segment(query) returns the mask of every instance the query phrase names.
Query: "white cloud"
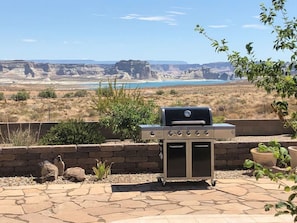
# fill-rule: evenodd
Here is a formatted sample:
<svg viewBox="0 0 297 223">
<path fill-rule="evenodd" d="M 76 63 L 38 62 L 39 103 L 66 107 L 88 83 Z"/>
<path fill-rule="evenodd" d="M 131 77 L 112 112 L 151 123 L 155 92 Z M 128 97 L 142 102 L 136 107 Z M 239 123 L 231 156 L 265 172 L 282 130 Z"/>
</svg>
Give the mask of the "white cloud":
<svg viewBox="0 0 297 223">
<path fill-rule="evenodd" d="M 185 15 L 185 13 L 184 12 L 174 11 L 167 11 L 166 13 L 170 14 L 179 15 Z"/>
<path fill-rule="evenodd" d="M 26 39 L 22 39 L 21 41 L 27 43 L 32 43 L 37 42 L 37 40 L 28 38 L 24 38 Z"/>
<path fill-rule="evenodd" d="M 119 18 L 126 20 L 138 19 L 137 18 L 141 15 L 135 14 L 129 14 L 127 15 Z"/>
<path fill-rule="evenodd" d="M 174 21 L 174 19 L 170 17 L 162 16 L 150 16 L 146 17 L 138 17 L 139 20 L 150 21 Z"/>
<path fill-rule="evenodd" d="M 243 28 L 247 28 L 261 30 L 269 29 L 265 26 L 260 24 L 246 24 L 241 27 Z"/>
<path fill-rule="evenodd" d="M 127 15 L 119 18 L 126 20 L 133 20 L 148 21 L 159 22 L 163 22 L 169 25 L 176 25 L 176 21 L 173 17 L 173 16 L 142 16 L 138 14 L 129 14 Z"/>
<path fill-rule="evenodd" d="M 217 29 L 220 28 L 226 28 L 229 26 L 227 25 L 209 25 L 208 27 Z"/>
</svg>

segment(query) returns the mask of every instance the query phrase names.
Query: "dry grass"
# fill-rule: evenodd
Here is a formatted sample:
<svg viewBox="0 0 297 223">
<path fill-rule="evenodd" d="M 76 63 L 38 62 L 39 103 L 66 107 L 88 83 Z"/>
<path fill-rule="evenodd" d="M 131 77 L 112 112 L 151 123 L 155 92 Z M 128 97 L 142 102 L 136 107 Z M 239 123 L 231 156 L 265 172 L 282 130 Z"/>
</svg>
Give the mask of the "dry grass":
<svg viewBox="0 0 297 223">
<path fill-rule="evenodd" d="M 269 104 L 276 98 L 274 94 L 268 94 L 264 91 L 257 88 L 250 84 L 244 83 L 234 83 L 230 84 L 207 86 L 193 86 L 171 87 L 162 88 L 164 94 L 160 95 L 156 94 L 159 88 L 141 89 L 145 98 L 152 100 L 160 106 L 209 106 L 212 110 L 214 116 L 223 116 L 227 119 L 277 119 Z M 73 98 L 62 98 L 67 93 L 74 93 L 79 89 L 75 89 L 75 86 L 54 86 L 58 97 L 54 99 L 43 99 L 36 97 L 41 90 L 45 89 L 49 86 L 35 85 L 13 85 L 11 86 L 0 86 L 0 92 L 3 92 L 6 100 L 0 101 L 1 110 L 0 111 L 0 122 L 38 122 L 59 121 L 69 119 L 76 119 L 80 118 L 86 121 L 97 121 L 98 117 L 97 113 L 92 107 L 91 97 L 95 94 L 95 90 L 88 90 L 88 96 L 81 98 L 77 97 Z M 10 99 L 11 95 L 15 94 L 19 89 L 25 89 L 30 92 L 30 99 L 22 102 L 16 102 Z M 295 106 L 290 109 L 296 109 L 296 102 L 294 102 Z M 171 93 L 174 89 L 174 94 Z"/>
</svg>

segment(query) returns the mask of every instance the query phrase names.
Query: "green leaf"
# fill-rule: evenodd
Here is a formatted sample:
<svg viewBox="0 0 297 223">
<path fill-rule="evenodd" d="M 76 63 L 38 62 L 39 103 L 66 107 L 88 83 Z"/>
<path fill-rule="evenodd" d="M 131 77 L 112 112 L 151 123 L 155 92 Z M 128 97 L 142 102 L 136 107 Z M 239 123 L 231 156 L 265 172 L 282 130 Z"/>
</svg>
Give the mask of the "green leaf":
<svg viewBox="0 0 297 223">
<path fill-rule="evenodd" d="M 254 161 L 250 160 L 251 159 L 246 159 L 243 166 L 246 168 L 248 168 L 248 169 L 253 167 L 254 165 Z"/>
<path fill-rule="evenodd" d="M 284 189 L 285 192 L 290 192 L 291 190 L 292 189 L 288 186 L 285 186 Z"/>
<path fill-rule="evenodd" d="M 289 202 L 290 200 L 290 202 L 294 200 L 296 196 L 296 193 L 294 193 L 290 195 L 288 199 Z"/>
</svg>

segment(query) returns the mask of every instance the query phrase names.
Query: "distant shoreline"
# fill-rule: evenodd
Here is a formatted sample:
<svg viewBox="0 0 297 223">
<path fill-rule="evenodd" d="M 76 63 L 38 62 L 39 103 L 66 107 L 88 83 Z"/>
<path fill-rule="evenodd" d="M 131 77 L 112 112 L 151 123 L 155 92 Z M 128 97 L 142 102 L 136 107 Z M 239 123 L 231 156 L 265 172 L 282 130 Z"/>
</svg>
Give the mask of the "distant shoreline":
<svg viewBox="0 0 297 223">
<path fill-rule="evenodd" d="M 53 88 L 62 90 L 75 89 L 81 89 L 92 90 L 98 88 L 100 83 L 104 86 L 108 86 L 108 80 L 88 80 L 84 79 L 80 80 L 64 80 L 38 80 L 31 79 L 27 80 L 21 80 L 11 81 L 5 80 L 1 82 L 0 87 L 3 88 L 27 88 L 34 85 L 34 88 Z M 226 81 L 217 79 L 211 80 L 205 80 L 207 79 L 199 80 L 196 79 L 192 80 L 176 80 L 172 79 L 170 80 L 117 80 L 117 86 L 120 87 L 124 85 L 129 89 L 140 88 L 144 89 L 149 88 L 179 88 L 187 86 L 207 86 L 228 85 L 250 83 L 245 80 L 234 80 Z"/>
</svg>

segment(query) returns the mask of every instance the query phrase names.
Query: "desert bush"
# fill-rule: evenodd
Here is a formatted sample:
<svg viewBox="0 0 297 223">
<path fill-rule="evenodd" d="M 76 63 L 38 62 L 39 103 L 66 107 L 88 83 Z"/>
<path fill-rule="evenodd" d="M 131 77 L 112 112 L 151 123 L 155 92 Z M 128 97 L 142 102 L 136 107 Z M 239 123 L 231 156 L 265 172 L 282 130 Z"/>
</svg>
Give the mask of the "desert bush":
<svg viewBox="0 0 297 223">
<path fill-rule="evenodd" d="M 13 94 L 11 97 L 12 100 L 17 101 L 24 101 L 30 98 L 30 96 L 29 92 L 28 92 L 24 89 L 21 90 L 16 93 L 18 94 Z"/>
<path fill-rule="evenodd" d="M 3 92 L 0 92 L 0 100 L 4 100 L 5 99 L 4 94 Z"/>
<path fill-rule="evenodd" d="M 57 98 L 57 95 L 54 89 L 50 88 L 46 88 L 48 89 L 42 90 L 43 91 L 39 92 L 38 97 L 43 98 Z"/>
<path fill-rule="evenodd" d="M 104 137 L 102 135 L 99 130 L 99 123 L 88 123 L 81 120 L 69 119 L 71 120 L 61 122 L 54 126 L 40 139 L 39 143 L 45 145 L 59 145 L 80 144 L 99 144 L 105 141 Z"/>
<path fill-rule="evenodd" d="M 158 95 L 163 95 L 165 93 L 164 90 L 157 90 L 156 93 Z"/>
<path fill-rule="evenodd" d="M 106 94 L 106 88 L 101 88 L 100 84 L 96 92 L 98 94 L 93 99 L 93 108 L 98 111 L 101 118 L 101 122 L 106 128 L 111 128 L 114 134 L 119 134 L 121 137 L 121 139 L 132 139 L 135 141 L 140 141 L 139 130 L 139 124 L 152 124 L 157 122 L 157 113 L 155 104 L 151 101 L 146 101 L 141 95 L 139 89 L 132 89 L 134 90 L 125 89 L 123 84 L 120 88 L 117 88 L 116 81 L 115 79 L 114 83 L 110 82 L 109 81 L 108 94 Z"/>
<path fill-rule="evenodd" d="M 67 92 L 69 93 L 64 94 L 63 98 L 69 98 L 74 97 L 74 93 L 72 92 Z"/>
<path fill-rule="evenodd" d="M 177 91 L 175 89 L 171 89 L 169 93 L 169 94 L 173 95 L 177 95 Z"/>
<path fill-rule="evenodd" d="M 88 94 L 87 90 L 83 89 L 81 90 L 79 90 L 74 93 L 74 97 L 86 97 Z"/>
</svg>

